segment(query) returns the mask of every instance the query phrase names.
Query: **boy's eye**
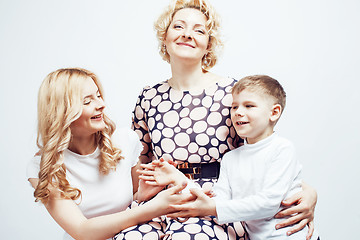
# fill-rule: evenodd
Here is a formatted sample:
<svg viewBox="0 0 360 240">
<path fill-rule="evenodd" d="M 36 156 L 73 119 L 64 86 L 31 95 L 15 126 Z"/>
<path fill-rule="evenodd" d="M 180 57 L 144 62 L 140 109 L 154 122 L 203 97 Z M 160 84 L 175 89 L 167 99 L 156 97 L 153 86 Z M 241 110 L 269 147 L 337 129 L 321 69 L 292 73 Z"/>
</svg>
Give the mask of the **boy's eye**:
<svg viewBox="0 0 360 240">
<path fill-rule="evenodd" d="M 238 107 L 236 106 L 232 106 L 232 109 L 236 110 Z"/>
</svg>

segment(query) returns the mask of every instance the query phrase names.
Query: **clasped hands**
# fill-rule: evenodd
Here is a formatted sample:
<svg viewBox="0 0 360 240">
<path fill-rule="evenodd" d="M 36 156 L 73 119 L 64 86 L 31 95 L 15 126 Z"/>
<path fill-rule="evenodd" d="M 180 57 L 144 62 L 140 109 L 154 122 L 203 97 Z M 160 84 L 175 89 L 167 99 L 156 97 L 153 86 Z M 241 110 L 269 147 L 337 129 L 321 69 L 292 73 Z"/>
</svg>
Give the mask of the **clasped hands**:
<svg viewBox="0 0 360 240">
<path fill-rule="evenodd" d="M 215 201 L 210 198 L 213 196 L 212 189 L 204 190 L 197 186 L 175 167 L 177 165 L 172 161 L 166 161 L 162 158 L 159 160 L 154 160 L 150 163 L 140 165 L 142 169 L 138 169 L 137 172 L 140 173 L 139 179 L 147 185 L 155 188 L 162 189 L 166 187 L 171 188 L 175 187 L 182 190 L 179 192 L 172 192 L 171 201 L 169 205 L 171 209 L 171 213 L 167 214 L 168 217 L 174 218 L 181 217 L 185 218 L 199 216 L 216 215 Z M 178 187 L 180 185 L 183 187 Z"/>
</svg>

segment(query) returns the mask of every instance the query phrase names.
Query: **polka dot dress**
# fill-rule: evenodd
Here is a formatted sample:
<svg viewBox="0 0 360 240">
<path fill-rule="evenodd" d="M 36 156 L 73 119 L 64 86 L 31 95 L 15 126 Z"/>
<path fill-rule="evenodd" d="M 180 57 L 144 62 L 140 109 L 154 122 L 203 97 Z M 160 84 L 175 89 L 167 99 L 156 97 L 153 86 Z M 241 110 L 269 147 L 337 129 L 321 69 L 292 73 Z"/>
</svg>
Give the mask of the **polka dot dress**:
<svg viewBox="0 0 360 240">
<path fill-rule="evenodd" d="M 201 163 L 220 162 L 225 153 L 241 145 L 242 141 L 237 136 L 230 118 L 230 109 L 232 101 L 231 88 L 235 83 L 234 79 L 225 78 L 220 81 L 198 92 L 174 90 L 166 80 L 154 86 L 144 88 L 137 101 L 133 116 L 133 128 L 139 135 L 144 148 L 140 158 L 143 163 L 147 163 L 154 159 L 164 158 L 180 162 Z M 114 239 L 167 239 L 178 240 L 239 239 L 245 239 L 245 234 L 241 224 L 237 223 L 219 225 L 214 217 L 200 218 L 191 218 L 185 221 L 171 219 L 161 216 L 148 223 L 132 227 L 119 233 Z M 204 188 L 210 188 L 217 179 L 205 179 L 194 179 L 195 183 Z M 134 202 L 131 207 L 137 207 Z"/>
</svg>

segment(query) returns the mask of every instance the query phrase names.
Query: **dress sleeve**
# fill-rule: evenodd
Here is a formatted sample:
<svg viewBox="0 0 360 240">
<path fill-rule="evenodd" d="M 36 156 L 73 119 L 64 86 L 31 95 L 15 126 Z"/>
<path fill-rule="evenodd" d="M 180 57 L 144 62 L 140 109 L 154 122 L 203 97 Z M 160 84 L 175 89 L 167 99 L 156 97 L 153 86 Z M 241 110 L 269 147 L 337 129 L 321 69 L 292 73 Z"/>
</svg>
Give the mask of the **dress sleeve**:
<svg viewBox="0 0 360 240">
<path fill-rule="evenodd" d="M 264 179 L 264 185 L 262 190 L 253 195 L 248 196 L 240 199 L 232 199 L 224 201 L 216 201 L 216 205 L 217 217 L 220 224 L 232 222 L 268 218 L 274 216 L 279 210 L 281 202 L 292 186 L 294 179 L 299 176 L 301 169 L 301 165 L 296 161 L 294 148 L 291 144 L 286 146 L 282 146 L 275 154 L 268 166 L 268 169 Z"/>
<path fill-rule="evenodd" d="M 140 94 L 137 100 L 135 108 L 132 115 L 132 127 L 131 127 L 137 134 L 140 139 L 140 141 L 143 146 L 143 150 L 141 154 L 140 159 L 142 163 L 147 163 L 151 161 L 154 155 L 153 154 L 153 150 L 147 122 L 147 113 L 149 109 L 150 104 L 148 98 L 147 100 L 145 96 L 148 89 L 149 91 L 149 87 L 145 87 Z"/>
<path fill-rule="evenodd" d="M 26 175 L 27 179 L 32 178 L 38 178 L 38 174 L 40 170 L 40 161 L 41 157 L 39 156 L 35 156 L 28 162 L 26 170 Z"/>
</svg>

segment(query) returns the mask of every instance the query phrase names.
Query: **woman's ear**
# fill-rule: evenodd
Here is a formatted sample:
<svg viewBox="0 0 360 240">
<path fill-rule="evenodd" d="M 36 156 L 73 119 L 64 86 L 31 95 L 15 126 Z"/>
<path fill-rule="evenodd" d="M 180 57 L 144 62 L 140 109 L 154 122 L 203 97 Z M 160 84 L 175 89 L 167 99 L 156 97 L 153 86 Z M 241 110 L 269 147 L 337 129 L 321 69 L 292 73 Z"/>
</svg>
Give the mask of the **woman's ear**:
<svg viewBox="0 0 360 240">
<path fill-rule="evenodd" d="M 280 104 L 277 104 L 273 105 L 271 113 L 270 119 L 272 122 L 276 122 L 280 117 L 281 116 L 282 108 Z"/>
</svg>

